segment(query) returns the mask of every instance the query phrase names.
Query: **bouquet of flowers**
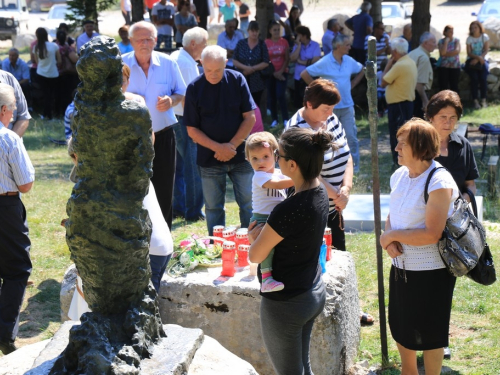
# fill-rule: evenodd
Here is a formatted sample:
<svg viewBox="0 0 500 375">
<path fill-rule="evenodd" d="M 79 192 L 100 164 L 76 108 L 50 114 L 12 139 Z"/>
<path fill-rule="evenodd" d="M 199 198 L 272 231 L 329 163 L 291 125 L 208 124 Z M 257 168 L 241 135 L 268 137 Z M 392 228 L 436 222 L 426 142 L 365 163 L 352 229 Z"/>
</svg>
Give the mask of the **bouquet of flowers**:
<svg viewBox="0 0 500 375">
<path fill-rule="evenodd" d="M 175 247 L 174 252 L 167 268 L 167 274 L 172 277 L 177 277 L 189 272 L 196 268 L 197 266 L 212 267 L 221 266 L 222 264 L 221 256 L 222 252 L 222 239 L 218 237 L 213 237 L 209 236 L 199 237 L 193 233 L 190 238 L 184 239 L 179 242 L 178 246 Z M 211 240 L 215 243 L 210 244 Z"/>
</svg>

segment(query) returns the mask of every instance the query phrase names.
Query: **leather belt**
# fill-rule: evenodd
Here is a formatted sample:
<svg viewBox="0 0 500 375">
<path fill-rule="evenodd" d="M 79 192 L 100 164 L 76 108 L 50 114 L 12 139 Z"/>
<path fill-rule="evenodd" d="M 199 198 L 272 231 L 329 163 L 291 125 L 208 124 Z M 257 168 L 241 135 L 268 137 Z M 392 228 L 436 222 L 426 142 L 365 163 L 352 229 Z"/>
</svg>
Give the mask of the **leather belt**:
<svg viewBox="0 0 500 375">
<path fill-rule="evenodd" d="M 159 131 L 155 132 L 155 135 L 157 135 L 167 131 L 168 130 L 172 128 L 171 126 L 166 126 L 166 127 Z"/>
<path fill-rule="evenodd" d="M 5 192 L 7 193 L 0 194 L 0 196 L 18 196 L 19 194 L 19 192 Z"/>
</svg>

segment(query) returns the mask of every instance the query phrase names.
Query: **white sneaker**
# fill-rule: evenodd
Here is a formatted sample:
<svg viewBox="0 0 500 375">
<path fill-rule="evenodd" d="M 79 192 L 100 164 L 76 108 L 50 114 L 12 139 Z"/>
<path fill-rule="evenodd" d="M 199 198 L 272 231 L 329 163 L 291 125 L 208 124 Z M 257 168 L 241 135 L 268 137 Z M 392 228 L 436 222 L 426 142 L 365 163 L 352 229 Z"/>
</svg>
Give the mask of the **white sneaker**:
<svg viewBox="0 0 500 375">
<path fill-rule="evenodd" d="M 488 106 L 486 99 L 482 99 L 482 100 L 481 104 L 482 108 L 487 108 Z"/>
<path fill-rule="evenodd" d="M 278 121 L 276 120 L 274 120 L 270 126 L 272 128 L 274 128 L 278 125 Z"/>
</svg>

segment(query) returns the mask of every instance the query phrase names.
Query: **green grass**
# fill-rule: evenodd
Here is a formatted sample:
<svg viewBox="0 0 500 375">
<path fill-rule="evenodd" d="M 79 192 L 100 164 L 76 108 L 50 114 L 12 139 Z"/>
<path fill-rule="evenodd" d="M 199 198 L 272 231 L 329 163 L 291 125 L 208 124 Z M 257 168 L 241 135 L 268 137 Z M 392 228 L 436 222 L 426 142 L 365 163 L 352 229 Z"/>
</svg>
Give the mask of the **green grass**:
<svg viewBox="0 0 500 375">
<path fill-rule="evenodd" d="M 60 326 L 59 292 L 63 274 L 71 262 L 65 239 L 65 230 L 60 225 L 61 220 L 66 217 L 66 203 L 71 193 L 72 185 L 67 179 L 72 165 L 65 148 L 51 143 L 48 137 L 64 139 L 63 121 L 42 121 L 36 116 L 32 121 L 24 141 L 36 169 L 37 180 L 31 192 L 22 196 L 27 210 L 32 245 L 31 254 L 33 262 L 33 271 L 31 279 L 36 284 L 28 289 L 22 309 L 18 344 L 22 346 L 50 338 Z M 451 369 L 451 374 L 500 374 L 500 309 L 500 283 L 487 287 L 480 286 L 465 278 L 457 280 L 451 320 L 451 339 L 452 359 L 443 364 Z M 362 327 L 361 338 L 357 361 L 368 360 L 371 365 L 381 364 L 377 284 L 375 235 L 371 233 L 347 234 L 347 247 L 355 260 L 361 308 L 376 317 L 376 323 L 370 327 Z M 369 135 L 369 126 L 364 113 L 358 110 L 358 127 L 362 153 L 361 158 L 362 162 L 360 174 L 355 177 L 354 193 L 368 193 L 372 191 L 371 163 Z M 485 201 L 488 238 L 494 257 L 500 262 L 500 225 L 495 223 L 500 211 L 498 198 L 487 197 Z M 388 149 L 387 122 L 386 117 L 379 122 L 379 157 L 381 188 L 382 193 L 389 193 L 388 179 L 391 173 L 391 159 Z M 205 222 L 188 223 L 176 218 L 173 225 L 174 241 L 194 233 L 201 235 L 206 233 Z M 493 107 L 479 111 L 466 111 L 464 119 L 468 121 L 480 118 L 485 121 L 495 121 L 498 117 L 500 106 Z M 388 331 L 389 358 L 394 364 L 381 372 L 385 375 L 400 374 L 398 352 Z M 229 186 L 226 208 L 227 224 L 238 224 L 238 209 Z M 387 280 L 390 264 L 389 258 L 383 254 L 386 305 L 388 300 Z M 492 142 L 487 152 L 496 152 L 496 142 Z M 485 164 L 479 163 L 481 174 L 485 173 Z M 271 130 L 278 136 L 281 132 L 281 128 Z"/>
</svg>

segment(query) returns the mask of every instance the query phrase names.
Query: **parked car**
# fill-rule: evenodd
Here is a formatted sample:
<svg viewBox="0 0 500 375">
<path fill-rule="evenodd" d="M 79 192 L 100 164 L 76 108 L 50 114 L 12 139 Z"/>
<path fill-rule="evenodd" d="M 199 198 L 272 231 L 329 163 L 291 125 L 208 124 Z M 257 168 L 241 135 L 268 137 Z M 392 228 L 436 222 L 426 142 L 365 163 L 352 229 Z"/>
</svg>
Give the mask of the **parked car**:
<svg viewBox="0 0 500 375">
<path fill-rule="evenodd" d="M 51 8 L 54 4 L 65 4 L 67 0 L 27 0 L 28 2 L 28 6 L 32 12 L 39 12 L 43 9 L 47 9 Z"/>
<path fill-rule="evenodd" d="M 413 1 L 404 0 L 400 1 L 383 1 L 381 5 L 382 20 L 384 24 L 386 32 L 390 35 L 394 26 L 403 23 L 406 19 L 411 18 L 413 11 L 414 4 Z M 361 10 L 358 8 L 357 13 L 359 14 Z"/>
<path fill-rule="evenodd" d="M 11 39 L 14 46 L 17 35 L 24 33 L 28 30 L 29 13 L 26 0 L 2 0 L 0 3 L 0 40 L 6 40 Z"/>
<path fill-rule="evenodd" d="M 479 12 L 472 12 L 472 16 L 477 16 L 477 20 L 482 23 L 487 19 L 491 17 L 498 19 L 500 19 L 500 0 L 484 0 L 483 4 L 482 4 L 480 9 Z"/>
<path fill-rule="evenodd" d="M 68 21 L 67 16 L 70 12 L 69 8 L 67 4 L 59 4 L 57 5 L 53 5 L 50 9 L 48 13 L 47 17 L 39 17 L 43 22 L 43 26 L 47 31 L 49 35 L 49 40 L 52 40 L 56 38 L 56 35 L 59 24 L 63 22 L 69 25 L 71 21 Z"/>
</svg>

